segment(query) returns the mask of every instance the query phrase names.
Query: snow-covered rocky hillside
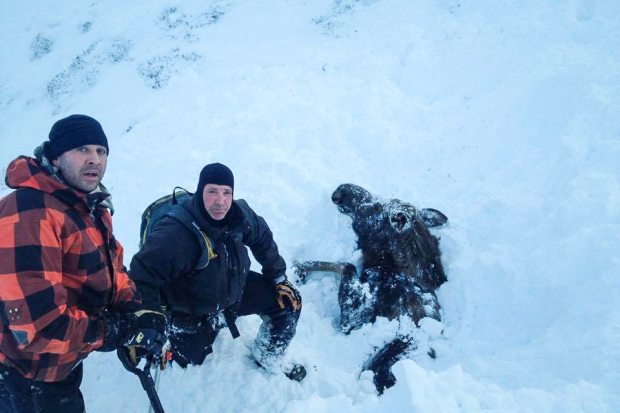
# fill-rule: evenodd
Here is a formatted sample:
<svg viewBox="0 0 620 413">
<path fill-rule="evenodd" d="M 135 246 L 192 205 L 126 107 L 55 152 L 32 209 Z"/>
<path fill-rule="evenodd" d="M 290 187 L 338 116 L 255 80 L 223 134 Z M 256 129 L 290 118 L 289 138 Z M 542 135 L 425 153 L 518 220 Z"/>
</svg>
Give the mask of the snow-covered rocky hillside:
<svg viewBox="0 0 620 413">
<path fill-rule="evenodd" d="M 519 1 L 395 0 L 152 0 L 26 1 L 2 0 L 0 8 L 0 176 L 14 157 L 31 152 L 45 138 L 54 120 L 73 113 L 86 113 L 101 121 L 110 141 L 110 158 L 104 183 L 113 192 L 115 233 L 126 249 L 126 264 L 137 250 L 140 216 L 145 206 L 177 185 L 194 189 L 201 166 L 216 161 L 229 165 L 236 174 L 235 196 L 246 199 L 269 222 L 285 260 L 358 260 L 350 221 L 330 203 L 330 194 L 341 182 L 357 183 L 377 195 L 441 210 L 450 218 L 449 226 L 437 230 L 449 281 L 438 290 L 444 323 L 423 322 L 417 340 L 437 350 L 435 361 L 423 352 L 394 366 L 398 384 L 378 398 L 369 373 L 359 374 L 366 356 L 394 334 L 398 322 L 380 320 L 346 336 L 338 331 L 337 277 L 321 274 L 301 287 L 305 307 L 288 357 L 308 366 L 308 378 L 300 384 L 256 369 L 248 354 L 260 321 L 256 316 L 240 320 L 241 338 L 233 341 L 224 330 L 204 367 L 164 372 L 159 394 L 168 412 L 391 412 L 612 413 L 620 411 L 620 42 L 620 3 L 614 0 Z M 124 370 L 114 355 L 97 353 L 86 359 L 83 388 L 89 413 L 148 411 L 148 401 L 136 378 Z M 0 196 L 10 192 L 1 179 Z"/>
</svg>

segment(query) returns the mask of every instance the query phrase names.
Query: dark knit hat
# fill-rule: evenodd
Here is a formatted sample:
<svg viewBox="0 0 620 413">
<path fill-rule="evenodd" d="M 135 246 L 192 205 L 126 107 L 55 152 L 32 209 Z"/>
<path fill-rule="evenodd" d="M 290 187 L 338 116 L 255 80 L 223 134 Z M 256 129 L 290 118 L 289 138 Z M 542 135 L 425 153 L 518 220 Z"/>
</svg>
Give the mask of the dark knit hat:
<svg viewBox="0 0 620 413">
<path fill-rule="evenodd" d="M 46 154 L 49 160 L 55 159 L 67 151 L 83 145 L 93 144 L 104 146 L 109 153 L 109 150 L 107 138 L 99 122 L 90 116 L 75 114 L 59 120 L 52 126 L 49 135 L 49 144 L 47 147 Z"/>
<path fill-rule="evenodd" d="M 196 193 L 201 195 L 205 186 L 208 184 L 224 185 L 229 186 L 234 190 L 234 177 L 232 171 L 225 165 L 218 163 L 213 163 L 205 166 L 201 171 Z"/>
</svg>

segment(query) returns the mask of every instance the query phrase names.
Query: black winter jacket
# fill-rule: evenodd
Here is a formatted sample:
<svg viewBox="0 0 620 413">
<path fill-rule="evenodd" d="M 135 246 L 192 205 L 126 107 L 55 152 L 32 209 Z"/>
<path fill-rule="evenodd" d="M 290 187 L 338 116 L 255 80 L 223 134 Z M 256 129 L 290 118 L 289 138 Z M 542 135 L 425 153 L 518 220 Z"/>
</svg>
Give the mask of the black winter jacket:
<svg viewBox="0 0 620 413">
<path fill-rule="evenodd" d="M 211 226 L 199 211 L 202 198 L 194 196 L 182 205 L 191 215 L 198 226 L 203 230 L 213 243 L 213 249 L 216 255 L 203 270 L 195 272 L 194 268 L 201 255 L 202 251 L 195 234 L 174 218 L 166 217 L 157 222 L 142 248 L 131 260 L 130 277 L 134 280 L 143 299 L 143 303 L 154 307 L 164 303 L 174 312 L 201 316 L 236 307 L 240 302 L 251 263 L 246 246 L 250 248 L 255 258 L 262 266 L 263 275 L 274 280 L 274 284 L 285 276 L 286 266 L 284 259 L 280 255 L 272 234 L 265 220 L 254 212 L 244 200 L 234 200 L 227 217 L 228 224 L 222 228 Z"/>
</svg>

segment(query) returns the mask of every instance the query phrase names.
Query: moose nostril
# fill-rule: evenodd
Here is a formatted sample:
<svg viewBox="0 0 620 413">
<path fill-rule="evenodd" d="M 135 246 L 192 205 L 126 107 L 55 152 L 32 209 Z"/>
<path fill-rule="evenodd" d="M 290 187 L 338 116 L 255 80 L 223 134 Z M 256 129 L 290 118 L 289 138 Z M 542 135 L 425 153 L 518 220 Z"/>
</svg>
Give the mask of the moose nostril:
<svg viewBox="0 0 620 413">
<path fill-rule="evenodd" d="M 391 217 L 391 221 L 393 224 L 394 228 L 398 230 L 402 230 L 407 222 L 407 217 L 402 213 L 400 212 L 395 215 Z"/>
<path fill-rule="evenodd" d="M 335 191 L 332 195 L 331 199 L 334 204 L 339 204 L 342 198 L 340 191 Z"/>
</svg>

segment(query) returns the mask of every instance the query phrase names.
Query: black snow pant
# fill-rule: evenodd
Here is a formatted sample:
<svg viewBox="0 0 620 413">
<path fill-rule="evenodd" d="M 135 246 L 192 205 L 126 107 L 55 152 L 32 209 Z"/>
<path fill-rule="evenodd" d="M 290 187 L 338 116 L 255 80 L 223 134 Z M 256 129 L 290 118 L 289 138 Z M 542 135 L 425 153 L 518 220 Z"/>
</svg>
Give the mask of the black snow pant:
<svg viewBox="0 0 620 413">
<path fill-rule="evenodd" d="M 272 281 L 259 273 L 250 271 L 247 277 L 243 295 L 236 316 L 259 315 L 263 321 L 257 337 L 257 344 L 261 344 L 262 352 L 269 356 L 278 357 L 284 353 L 295 333 L 296 327 L 300 314 L 300 310 L 294 311 L 288 307 L 283 310 L 278 306 L 276 292 Z M 200 317 L 173 312 L 171 333 L 169 338 L 172 348 L 173 360 L 183 367 L 190 365 L 201 365 L 208 354 L 212 353 L 212 345 L 215 340 L 220 329 L 227 329 L 226 325 L 214 326 L 208 321 L 206 316 Z"/>
<path fill-rule="evenodd" d="M 58 382 L 45 382 L 35 381 L 25 378 L 15 369 L 0 365 L 0 412 L 5 413 L 85 413 L 85 408 L 83 396 L 79 388 L 82 380 L 83 364 L 79 363 L 66 379 Z"/>
</svg>

